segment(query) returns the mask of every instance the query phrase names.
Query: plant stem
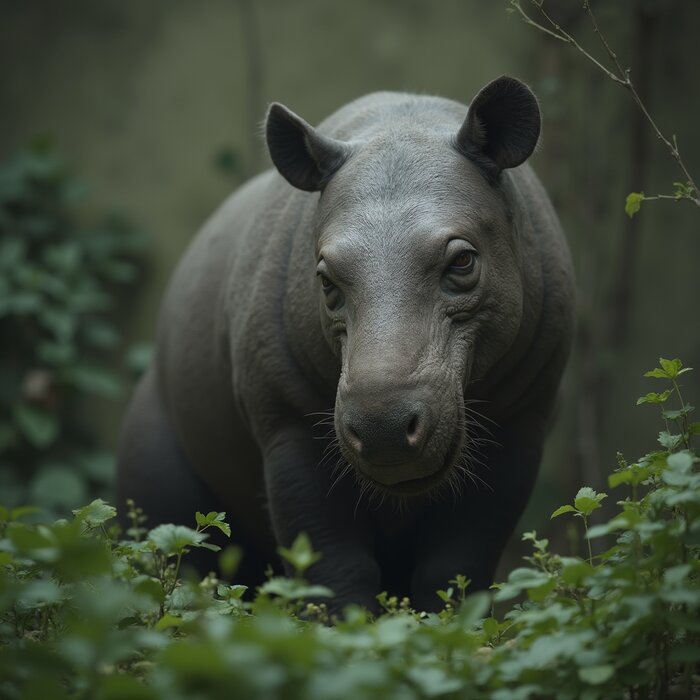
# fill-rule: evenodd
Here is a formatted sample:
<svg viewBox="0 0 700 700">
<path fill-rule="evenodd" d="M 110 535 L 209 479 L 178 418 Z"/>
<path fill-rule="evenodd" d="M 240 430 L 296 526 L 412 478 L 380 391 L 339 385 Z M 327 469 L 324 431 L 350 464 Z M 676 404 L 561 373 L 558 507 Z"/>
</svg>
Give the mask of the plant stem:
<svg viewBox="0 0 700 700">
<path fill-rule="evenodd" d="M 588 537 L 588 527 L 587 516 L 583 515 L 584 526 L 585 534 L 585 538 L 587 543 L 588 551 L 588 557 L 589 563 L 592 567 L 592 551 L 590 539 Z"/>
<path fill-rule="evenodd" d="M 687 414 L 681 414 L 681 433 L 684 445 L 686 449 L 690 449 L 688 430 L 688 423 Z M 681 411 L 685 410 L 685 403 L 681 394 L 679 385 L 675 378 L 673 378 L 672 383 L 681 405 Z"/>
<path fill-rule="evenodd" d="M 530 0 L 540 14 L 553 29 L 548 28 L 532 19 L 522 7 L 520 0 L 511 0 L 511 5 L 521 16 L 526 23 L 549 35 L 573 46 L 610 79 L 626 88 L 650 125 L 658 139 L 664 144 L 682 172 L 688 184 L 695 194 L 686 197 L 700 208 L 700 190 L 686 167 L 679 150 L 675 133 L 670 140 L 663 134 L 640 97 L 630 77 L 630 69 L 624 69 L 600 29 L 595 16 L 588 0 L 584 0 L 583 6 L 594 29 L 615 67 L 617 73 L 610 70 L 583 48 L 572 35 L 565 31 L 545 10 L 543 1 Z M 654 198 L 671 198 L 676 199 L 676 197 L 658 195 Z"/>
</svg>

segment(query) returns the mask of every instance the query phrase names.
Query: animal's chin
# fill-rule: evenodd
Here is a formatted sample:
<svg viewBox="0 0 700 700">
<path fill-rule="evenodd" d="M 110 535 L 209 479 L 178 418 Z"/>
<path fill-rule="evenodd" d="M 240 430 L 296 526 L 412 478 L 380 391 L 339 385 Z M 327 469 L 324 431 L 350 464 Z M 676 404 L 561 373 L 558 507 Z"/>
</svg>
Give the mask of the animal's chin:
<svg viewBox="0 0 700 700">
<path fill-rule="evenodd" d="M 437 469 L 426 475 L 388 483 L 380 481 L 363 469 L 357 469 L 361 479 L 370 483 L 375 489 L 392 495 L 405 497 L 423 495 L 433 491 L 448 478 L 456 463 L 461 449 L 462 435 L 457 433 L 454 437 L 441 465 Z M 391 466 L 384 465 L 383 468 L 401 470 L 401 465 Z"/>
</svg>

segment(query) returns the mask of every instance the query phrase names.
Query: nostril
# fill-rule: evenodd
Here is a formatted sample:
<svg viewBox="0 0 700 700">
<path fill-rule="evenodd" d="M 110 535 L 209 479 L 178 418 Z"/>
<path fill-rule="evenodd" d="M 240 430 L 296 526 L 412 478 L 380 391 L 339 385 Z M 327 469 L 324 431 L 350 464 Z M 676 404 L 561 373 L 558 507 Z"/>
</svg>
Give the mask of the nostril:
<svg viewBox="0 0 700 700">
<path fill-rule="evenodd" d="M 411 419 L 407 427 L 407 436 L 409 439 L 414 438 L 418 428 L 418 415 L 414 414 Z"/>
<path fill-rule="evenodd" d="M 361 454 L 363 446 L 362 441 L 359 435 L 352 425 L 347 422 L 345 426 L 348 439 L 354 450 Z"/>
</svg>

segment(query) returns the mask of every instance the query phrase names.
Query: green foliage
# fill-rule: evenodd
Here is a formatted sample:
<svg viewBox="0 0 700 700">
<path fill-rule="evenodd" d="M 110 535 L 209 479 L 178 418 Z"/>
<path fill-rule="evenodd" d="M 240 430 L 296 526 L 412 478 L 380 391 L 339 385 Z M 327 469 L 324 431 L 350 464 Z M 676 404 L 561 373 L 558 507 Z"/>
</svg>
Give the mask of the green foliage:
<svg viewBox="0 0 700 700">
<path fill-rule="evenodd" d="M 138 275 L 136 260 L 142 249 L 142 235 L 120 217 L 111 215 L 96 223 L 84 223 L 75 209 L 85 189 L 74 179 L 47 142 L 39 142 L 0 165 L 0 336 L 4 340 L 0 346 L 0 489 L 6 502 L 30 500 L 59 515 L 86 499 L 88 488 L 106 484 L 110 478 L 110 457 L 94 451 L 93 442 L 81 413 L 87 397 L 112 398 L 120 394 L 121 381 L 107 366 L 108 355 L 119 348 L 120 338 L 113 321 L 117 295 L 135 282 Z"/>
<path fill-rule="evenodd" d="M 625 212 L 631 219 L 640 210 L 642 201 L 644 201 L 645 197 L 643 192 L 632 192 L 627 195 L 625 203 Z"/>
<path fill-rule="evenodd" d="M 670 419 L 664 398 L 662 419 L 679 432 L 677 441 L 661 440 L 661 448 L 630 464 L 621 456 L 608 484 L 621 491 L 614 516 L 589 528 L 588 518 L 600 512 L 605 495 L 585 486 L 551 517 L 571 515 L 583 521 L 588 559 L 551 553 L 548 541 L 529 531 L 522 538 L 532 546 L 532 554 L 491 592 L 469 593 L 469 580 L 458 574 L 437 594 L 445 606 L 439 614 L 412 611 L 410 601 L 383 593 L 377 598 L 382 612 L 377 618 L 354 606 L 335 617 L 321 601 L 332 592 L 304 580 L 304 574 L 320 557 L 304 534 L 280 552 L 295 572 L 294 578 L 271 578 L 247 599 L 245 587 L 209 576 L 198 582 L 180 577 L 180 562 L 192 548 L 213 547 L 206 540 L 211 527 L 231 535 L 223 513 L 195 513 L 195 527 L 167 524 L 146 530 L 142 512 L 130 503 L 126 539 L 110 524 L 117 511 L 100 499 L 74 511 L 74 519 L 45 524 L 26 524 L 29 509 L 0 508 L 0 696 L 10 698 L 166 698 L 403 699 L 436 697 L 505 700 L 536 698 L 585 699 L 696 697 L 700 644 L 700 458 L 690 442 L 698 429 L 685 421 L 689 411 L 680 394 L 679 376 L 688 371 L 678 360 L 664 360 L 646 376 L 666 380 L 681 406 Z M 229 548 L 220 553 L 222 568 L 234 572 L 241 553 Z"/>
</svg>

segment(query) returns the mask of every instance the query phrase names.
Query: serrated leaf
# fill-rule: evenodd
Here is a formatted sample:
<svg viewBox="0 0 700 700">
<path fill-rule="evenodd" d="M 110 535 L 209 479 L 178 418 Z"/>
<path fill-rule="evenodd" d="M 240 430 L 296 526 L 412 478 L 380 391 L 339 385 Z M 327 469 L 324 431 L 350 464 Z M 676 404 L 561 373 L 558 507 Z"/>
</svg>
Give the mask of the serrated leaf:
<svg viewBox="0 0 700 700">
<path fill-rule="evenodd" d="M 171 556 L 183 553 L 188 546 L 199 547 L 207 536 L 206 533 L 201 533 L 182 525 L 164 524 L 156 527 L 148 533 L 147 540 L 151 542 L 168 556 Z"/>
<path fill-rule="evenodd" d="M 234 585 L 219 584 L 217 588 L 217 595 L 226 600 L 237 600 L 241 599 L 248 587 L 240 584 Z"/>
<path fill-rule="evenodd" d="M 197 525 L 202 528 L 207 527 L 215 527 L 224 533 L 229 538 L 231 534 L 231 530 L 229 524 L 224 521 L 226 514 L 225 512 L 221 512 L 211 511 L 205 515 L 200 512 L 196 512 L 195 516 Z"/>
<path fill-rule="evenodd" d="M 555 510 L 551 515 L 550 518 L 551 519 L 558 517 L 563 514 L 571 512 L 576 512 L 576 509 L 571 505 L 563 505 Z"/>
<path fill-rule="evenodd" d="M 671 434 L 667 431 L 663 431 L 659 433 L 658 442 L 669 451 L 675 450 L 682 444 L 683 440 L 683 436 L 679 434 Z"/>
<path fill-rule="evenodd" d="M 84 523 L 91 528 L 97 527 L 107 521 L 117 516 L 117 509 L 100 499 L 95 499 L 88 505 L 72 511 L 76 518 Z"/>
<path fill-rule="evenodd" d="M 663 392 L 658 393 L 656 392 L 651 392 L 637 399 L 637 406 L 644 403 L 657 404 L 663 404 L 670 396 L 673 391 L 669 389 Z"/>
<path fill-rule="evenodd" d="M 574 503 L 576 510 L 587 516 L 595 510 L 601 507 L 602 500 L 607 497 L 607 494 L 602 493 L 598 493 L 589 487 L 582 487 L 578 492 L 575 498 Z"/>
<path fill-rule="evenodd" d="M 682 363 L 680 359 L 676 358 L 672 360 L 667 359 L 663 358 L 659 358 L 659 362 L 661 367 L 666 373 L 669 378 L 675 378 L 678 374 L 682 367 Z"/>
</svg>

